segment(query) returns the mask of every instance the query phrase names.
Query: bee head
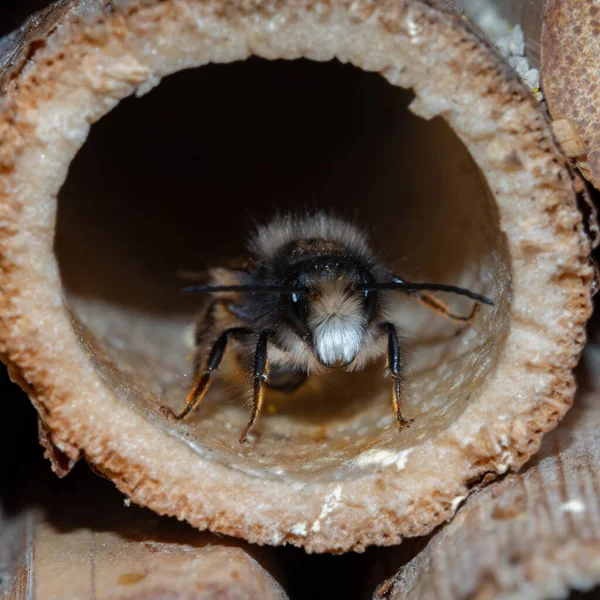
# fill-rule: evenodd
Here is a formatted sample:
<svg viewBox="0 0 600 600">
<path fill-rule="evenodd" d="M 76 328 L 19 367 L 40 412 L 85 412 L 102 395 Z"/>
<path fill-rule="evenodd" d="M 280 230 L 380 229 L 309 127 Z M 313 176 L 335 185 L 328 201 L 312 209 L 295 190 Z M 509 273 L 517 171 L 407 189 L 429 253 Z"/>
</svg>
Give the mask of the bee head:
<svg viewBox="0 0 600 600">
<path fill-rule="evenodd" d="M 365 331 L 373 316 L 376 306 L 376 293 L 357 290 L 355 286 L 356 282 L 352 278 L 338 276 L 330 278 L 318 278 L 309 282 L 304 282 L 306 291 L 290 294 L 283 299 L 285 319 L 298 335 L 311 345 L 315 356 L 320 363 L 327 367 L 337 367 L 342 368 L 350 364 L 356 357 L 361 347 Z"/>
</svg>

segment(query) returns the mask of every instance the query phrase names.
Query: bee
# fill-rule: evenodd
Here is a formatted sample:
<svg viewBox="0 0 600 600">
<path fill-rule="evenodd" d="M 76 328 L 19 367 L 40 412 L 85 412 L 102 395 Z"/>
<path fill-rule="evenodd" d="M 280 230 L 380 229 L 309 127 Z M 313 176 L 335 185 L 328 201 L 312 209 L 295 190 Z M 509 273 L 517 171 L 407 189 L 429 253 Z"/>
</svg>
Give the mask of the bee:
<svg viewBox="0 0 600 600">
<path fill-rule="evenodd" d="M 262 409 L 264 385 L 283 391 L 293 391 L 311 375 L 331 369 L 358 370 L 385 353 L 392 386 L 392 405 L 397 427 L 401 430 L 413 422 L 403 416 L 401 408 L 403 351 L 399 339 L 399 324 L 394 322 L 392 307 L 398 292 L 408 295 L 443 317 L 465 324 L 472 323 L 480 304 L 493 305 L 492 300 L 480 294 L 452 285 L 408 281 L 396 275 L 372 251 L 366 234 L 357 225 L 332 215 L 317 213 L 313 214 L 277 216 L 265 226 L 259 226 L 249 240 L 247 259 L 240 264 L 208 270 L 209 284 L 185 287 L 182 292 L 208 294 L 212 297 L 198 322 L 196 342 L 199 349 L 211 345 L 207 356 L 199 350 L 196 372 L 184 409 L 177 415 L 168 409 L 164 409 L 177 419 L 183 419 L 196 409 L 205 395 L 228 347 L 240 357 L 252 353 L 253 400 L 250 418 L 239 439 L 244 444 Z M 431 291 L 450 292 L 476 301 L 469 315 L 456 314 Z"/>
</svg>

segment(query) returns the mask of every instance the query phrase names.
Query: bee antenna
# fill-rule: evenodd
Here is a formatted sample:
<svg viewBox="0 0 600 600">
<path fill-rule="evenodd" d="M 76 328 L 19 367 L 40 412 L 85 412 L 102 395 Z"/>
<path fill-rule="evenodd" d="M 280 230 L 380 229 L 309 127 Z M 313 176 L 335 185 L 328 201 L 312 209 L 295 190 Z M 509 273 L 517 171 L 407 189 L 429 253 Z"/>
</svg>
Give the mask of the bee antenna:
<svg viewBox="0 0 600 600">
<path fill-rule="evenodd" d="M 409 293 L 413 291 L 438 291 L 451 293 L 468 297 L 484 304 L 493 306 L 494 302 L 485 296 L 471 291 L 467 289 L 451 285 L 440 284 L 421 282 L 409 282 L 395 277 L 392 282 L 384 282 L 360 285 L 357 289 L 364 291 L 376 291 L 383 290 L 400 291 L 405 293 Z"/>
<path fill-rule="evenodd" d="M 217 293 L 227 292 L 248 293 L 272 293 L 281 295 L 307 292 L 306 288 L 272 285 L 196 285 L 186 287 L 181 290 L 182 294 Z"/>
</svg>

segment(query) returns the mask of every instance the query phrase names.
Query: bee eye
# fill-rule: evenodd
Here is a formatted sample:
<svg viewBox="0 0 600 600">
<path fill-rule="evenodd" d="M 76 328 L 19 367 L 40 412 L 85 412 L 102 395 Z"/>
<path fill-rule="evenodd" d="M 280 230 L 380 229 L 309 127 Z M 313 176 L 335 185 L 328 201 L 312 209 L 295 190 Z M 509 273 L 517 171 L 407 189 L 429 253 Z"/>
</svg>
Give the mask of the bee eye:
<svg viewBox="0 0 600 600">
<path fill-rule="evenodd" d="M 305 338 L 307 334 L 307 303 L 305 294 L 293 293 L 288 298 L 283 300 L 284 315 L 289 324 L 294 328 L 300 337 Z"/>
</svg>

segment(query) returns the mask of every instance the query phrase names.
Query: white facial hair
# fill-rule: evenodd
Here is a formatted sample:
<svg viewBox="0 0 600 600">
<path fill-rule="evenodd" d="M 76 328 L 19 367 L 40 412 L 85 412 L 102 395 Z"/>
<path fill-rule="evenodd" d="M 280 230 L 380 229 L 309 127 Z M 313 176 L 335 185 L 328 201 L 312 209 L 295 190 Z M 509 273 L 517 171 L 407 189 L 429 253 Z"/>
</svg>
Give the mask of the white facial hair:
<svg viewBox="0 0 600 600">
<path fill-rule="evenodd" d="M 320 287 L 321 296 L 310 303 L 308 319 L 308 325 L 313 334 L 313 345 L 316 354 L 324 364 L 332 365 L 338 362 L 345 364 L 351 362 L 357 355 L 361 347 L 364 331 L 366 326 L 362 300 L 358 293 L 347 292 L 347 282 L 341 281 L 324 282 Z"/>
</svg>

